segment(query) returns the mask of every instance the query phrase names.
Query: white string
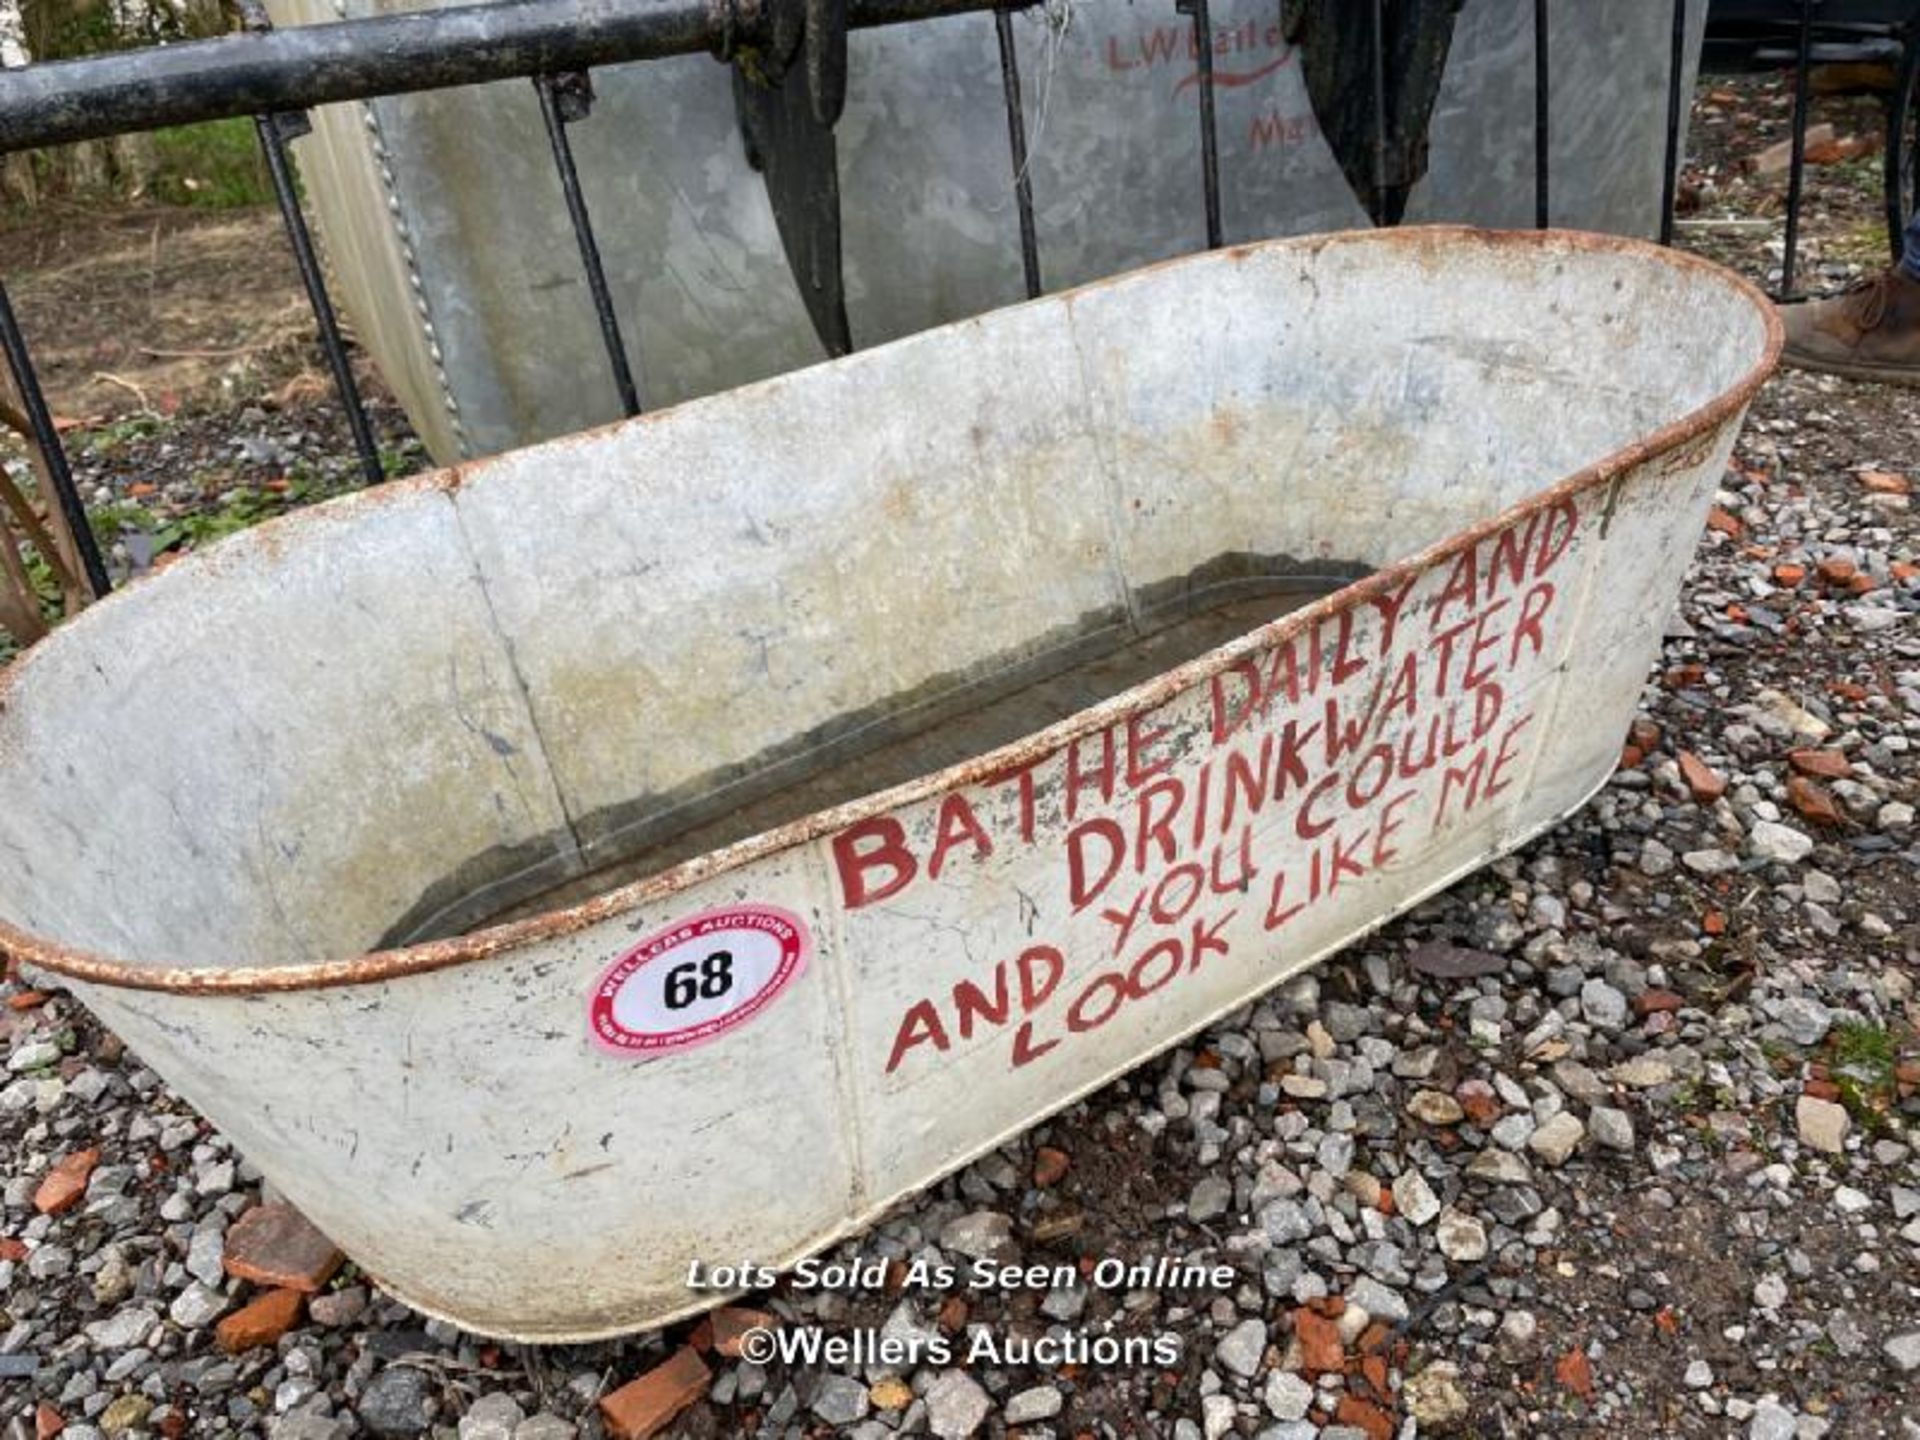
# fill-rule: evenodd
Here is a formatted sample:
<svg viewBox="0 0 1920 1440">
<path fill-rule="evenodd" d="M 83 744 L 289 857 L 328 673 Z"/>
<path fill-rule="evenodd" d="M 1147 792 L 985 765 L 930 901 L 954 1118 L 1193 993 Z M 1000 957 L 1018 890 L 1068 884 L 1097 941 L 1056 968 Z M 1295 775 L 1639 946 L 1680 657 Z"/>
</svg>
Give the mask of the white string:
<svg viewBox="0 0 1920 1440">
<path fill-rule="evenodd" d="M 1033 161 L 1040 148 L 1049 115 L 1054 81 L 1072 22 L 1076 0 L 1044 0 L 1043 17 L 1048 33 L 1045 56 L 1045 71 L 1033 133 L 1028 139 L 1025 162 L 1016 181 L 1028 178 Z"/>
</svg>

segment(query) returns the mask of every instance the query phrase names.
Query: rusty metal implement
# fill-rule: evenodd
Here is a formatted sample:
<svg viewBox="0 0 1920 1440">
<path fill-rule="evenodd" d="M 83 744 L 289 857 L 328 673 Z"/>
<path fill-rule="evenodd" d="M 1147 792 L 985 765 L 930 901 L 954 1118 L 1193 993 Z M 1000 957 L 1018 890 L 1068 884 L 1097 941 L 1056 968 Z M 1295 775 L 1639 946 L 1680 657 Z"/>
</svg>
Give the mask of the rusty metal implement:
<svg viewBox="0 0 1920 1440">
<path fill-rule="evenodd" d="M 90 609 L 0 676 L 0 950 L 56 973 L 364 1267 L 409 1304 L 483 1334 L 563 1341 L 654 1325 L 716 1299 L 687 1285 L 690 1265 L 787 1265 L 1555 822 L 1608 777 L 1745 406 L 1775 359 L 1779 327 L 1753 287 L 1701 261 L 1622 239 L 1435 229 L 1283 240 L 1182 259 L 602 430 L 354 496 L 232 538 Z"/>
</svg>

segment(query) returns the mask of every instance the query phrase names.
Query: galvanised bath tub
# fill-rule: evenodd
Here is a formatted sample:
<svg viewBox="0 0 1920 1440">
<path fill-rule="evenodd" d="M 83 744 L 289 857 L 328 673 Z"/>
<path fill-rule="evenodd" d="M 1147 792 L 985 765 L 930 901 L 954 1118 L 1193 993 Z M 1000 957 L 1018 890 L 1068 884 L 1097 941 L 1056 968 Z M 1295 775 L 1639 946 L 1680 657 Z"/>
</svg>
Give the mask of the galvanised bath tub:
<svg viewBox="0 0 1920 1440">
<path fill-rule="evenodd" d="M 1708 264 L 1635 242 L 1578 235 L 1407 230 L 1273 242 L 1183 259 L 614 427 L 351 497 L 228 540 L 88 610 L 0 677 L 0 950 L 68 978 L 76 992 L 394 1294 L 479 1333 L 560 1341 L 650 1326 L 712 1300 L 685 1287 L 689 1264 L 789 1263 L 1555 822 L 1607 778 L 1745 406 L 1776 357 L 1778 324 L 1756 290 Z"/>
</svg>

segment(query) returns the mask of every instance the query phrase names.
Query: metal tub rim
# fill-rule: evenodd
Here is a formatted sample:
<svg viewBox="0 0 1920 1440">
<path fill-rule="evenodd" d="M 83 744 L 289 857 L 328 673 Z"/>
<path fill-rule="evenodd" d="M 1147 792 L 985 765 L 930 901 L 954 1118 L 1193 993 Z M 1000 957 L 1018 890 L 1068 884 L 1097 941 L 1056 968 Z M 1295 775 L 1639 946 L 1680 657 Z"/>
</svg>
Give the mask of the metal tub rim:
<svg viewBox="0 0 1920 1440">
<path fill-rule="evenodd" d="M 1624 256 L 1700 275 L 1750 301 L 1765 332 L 1759 356 L 1739 378 L 1700 406 L 1525 498 L 1320 599 L 1034 733 L 970 759 L 779 826 L 580 903 L 447 939 L 341 959 L 276 966 L 143 966 L 22 930 L 0 917 L 0 956 L 78 981 L 124 990 L 238 996 L 367 985 L 479 962 L 540 941 L 568 936 L 774 854 L 812 842 L 864 819 L 1015 770 L 1026 760 L 1054 753 L 1074 740 L 1146 711 L 1230 668 L 1236 661 L 1381 593 L 1513 524 L 1604 484 L 1714 429 L 1745 407 L 1774 369 L 1785 338 L 1778 312 L 1756 284 L 1712 261 L 1634 238 L 1567 230 L 1506 231 L 1438 224 L 1274 239 L 1182 256 L 1022 304 L 1062 304 L 1167 268 L 1236 264 L 1255 253 L 1294 251 L 1312 254 L 1333 246 L 1375 246 L 1412 254 L 1461 247 L 1530 250 L 1547 258 L 1584 252 Z M 424 489 L 456 490 L 483 480 L 491 459 L 480 459 L 348 496 L 266 523 L 277 538 L 350 519 L 352 512 Z M 731 402 L 790 380 L 777 377 L 521 450 L 555 452 L 624 426 L 647 425 L 682 408 Z M 0 713 L 7 709 L 9 693 L 45 649 L 146 587 L 123 587 L 0 671 Z M 219 547 L 188 557 L 146 585 L 188 578 L 220 565 Z M 909 336 L 832 364 L 858 363 L 921 337 Z M 980 324 L 978 316 L 940 329 Z"/>
</svg>

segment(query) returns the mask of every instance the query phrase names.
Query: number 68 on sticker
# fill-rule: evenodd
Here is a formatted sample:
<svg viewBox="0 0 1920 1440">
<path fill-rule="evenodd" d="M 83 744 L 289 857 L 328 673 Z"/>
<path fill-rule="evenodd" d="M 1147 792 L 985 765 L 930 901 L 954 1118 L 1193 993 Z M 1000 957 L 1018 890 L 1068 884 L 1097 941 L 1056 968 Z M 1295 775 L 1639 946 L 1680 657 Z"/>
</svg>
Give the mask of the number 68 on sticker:
<svg viewBox="0 0 1920 1440">
<path fill-rule="evenodd" d="M 711 1041 L 752 1019 L 801 974 L 812 946 L 801 918 L 779 907 L 751 904 L 704 912 L 648 937 L 604 970 L 588 1003 L 590 1036 L 602 1050 L 635 1058 L 645 1058 Z"/>
</svg>

